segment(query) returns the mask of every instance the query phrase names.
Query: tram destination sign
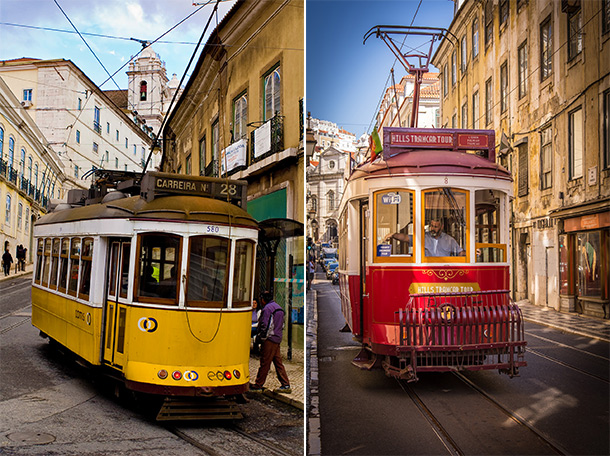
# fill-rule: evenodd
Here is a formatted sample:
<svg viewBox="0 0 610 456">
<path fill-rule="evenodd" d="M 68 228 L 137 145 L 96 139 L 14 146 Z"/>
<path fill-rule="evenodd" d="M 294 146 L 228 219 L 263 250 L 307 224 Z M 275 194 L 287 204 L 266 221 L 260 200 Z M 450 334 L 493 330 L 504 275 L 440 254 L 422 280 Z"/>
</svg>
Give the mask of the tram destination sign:
<svg viewBox="0 0 610 456">
<path fill-rule="evenodd" d="M 208 197 L 230 202 L 239 206 L 245 209 L 247 193 L 247 182 L 243 180 L 235 180 L 209 177 L 189 176 L 167 173 L 149 172 L 142 178 L 141 187 L 141 196 L 148 201 L 152 201 L 155 197 L 171 195 L 182 195 Z"/>
<path fill-rule="evenodd" d="M 384 148 L 425 148 L 459 150 L 472 150 L 487 151 L 487 157 L 491 159 L 492 157 L 495 144 L 495 132 L 492 130 L 428 129 L 421 129 L 394 127 L 385 127 L 383 130 L 384 144 Z"/>
</svg>

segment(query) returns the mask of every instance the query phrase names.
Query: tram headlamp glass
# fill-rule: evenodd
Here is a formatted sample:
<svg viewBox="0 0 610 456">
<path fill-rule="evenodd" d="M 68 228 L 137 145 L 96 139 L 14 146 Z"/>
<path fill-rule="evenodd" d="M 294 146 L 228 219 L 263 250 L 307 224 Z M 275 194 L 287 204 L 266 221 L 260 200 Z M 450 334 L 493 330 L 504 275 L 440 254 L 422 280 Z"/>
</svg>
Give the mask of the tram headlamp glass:
<svg viewBox="0 0 610 456">
<path fill-rule="evenodd" d="M 177 370 L 172 373 L 172 378 L 175 380 L 180 380 L 182 377 L 182 373 L 179 371 Z"/>
<path fill-rule="evenodd" d="M 231 372 L 227 370 L 228 371 L 224 371 L 224 378 L 227 380 L 231 380 L 232 376 Z"/>
<path fill-rule="evenodd" d="M 160 379 L 166 379 L 168 376 L 168 371 L 164 369 L 161 369 L 157 374 Z"/>
<path fill-rule="evenodd" d="M 241 375 L 239 371 L 238 370 L 234 370 L 233 372 L 233 376 L 237 379 L 239 379 Z"/>
</svg>

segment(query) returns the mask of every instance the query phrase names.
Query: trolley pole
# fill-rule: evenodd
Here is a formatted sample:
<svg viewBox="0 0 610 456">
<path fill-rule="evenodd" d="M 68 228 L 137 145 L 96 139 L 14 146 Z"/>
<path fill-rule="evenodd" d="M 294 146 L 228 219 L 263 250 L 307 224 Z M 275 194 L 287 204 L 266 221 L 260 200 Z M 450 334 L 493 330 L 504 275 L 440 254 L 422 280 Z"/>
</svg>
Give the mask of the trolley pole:
<svg viewBox="0 0 610 456">
<path fill-rule="evenodd" d="M 293 255 L 289 253 L 289 265 L 288 274 L 289 278 L 288 283 L 288 331 L 287 335 L 288 341 L 287 360 L 292 360 L 292 308 L 293 288 L 293 284 L 292 280 L 293 276 Z"/>
</svg>

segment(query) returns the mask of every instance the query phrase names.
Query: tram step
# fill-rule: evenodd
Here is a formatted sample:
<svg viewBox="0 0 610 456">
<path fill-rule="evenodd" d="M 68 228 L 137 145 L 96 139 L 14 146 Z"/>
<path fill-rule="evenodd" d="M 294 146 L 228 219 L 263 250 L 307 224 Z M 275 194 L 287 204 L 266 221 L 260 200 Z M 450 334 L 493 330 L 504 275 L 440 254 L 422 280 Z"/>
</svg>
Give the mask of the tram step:
<svg viewBox="0 0 610 456">
<path fill-rule="evenodd" d="M 164 402 L 156 418 L 157 421 L 181 420 L 210 420 L 239 419 L 243 418 L 240 408 L 235 402 L 223 399 L 166 397 Z"/>
</svg>

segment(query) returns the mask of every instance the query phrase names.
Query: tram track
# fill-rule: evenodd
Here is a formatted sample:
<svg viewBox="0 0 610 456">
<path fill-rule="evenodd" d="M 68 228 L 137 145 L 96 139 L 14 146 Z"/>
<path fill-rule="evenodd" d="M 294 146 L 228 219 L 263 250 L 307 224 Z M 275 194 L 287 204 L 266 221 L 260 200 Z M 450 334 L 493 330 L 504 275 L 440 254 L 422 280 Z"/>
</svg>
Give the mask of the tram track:
<svg viewBox="0 0 610 456">
<path fill-rule="evenodd" d="M 290 453 L 278 448 L 265 440 L 254 436 L 240 429 L 235 425 L 230 425 L 222 428 L 215 428 L 208 430 L 214 435 L 210 435 L 210 442 L 203 441 L 201 436 L 195 437 L 175 426 L 166 426 L 167 430 L 182 440 L 201 450 L 210 456 L 221 456 L 241 454 L 267 454 L 279 456 L 294 456 L 296 453 Z M 244 453 L 236 452 L 236 447 L 241 447 Z M 207 434 L 207 430 L 202 432 L 203 437 Z M 219 436 L 219 433 L 225 433 L 225 436 Z M 219 437 L 222 443 L 218 443 Z M 237 440 L 241 439 L 241 443 Z"/>
<path fill-rule="evenodd" d="M 459 372 L 452 372 L 455 377 L 463 384 L 483 398 L 512 421 L 529 432 L 546 447 L 555 454 L 560 455 L 570 454 L 559 443 L 538 429 L 526 419 L 508 408 L 499 402 L 477 385 Z M 399 385 L 409 396 L 421 414 L 429 423 L 433 431 L 447 450 L 448 454 L 453 455 L 464 455 L 470 452 L 463 450 L 450 431 L 442 422 L 442 418 L 433 412 L 432 410 L 415 390 L 413 385 L 403 380 L 398 380 Z"/>
</svg>

